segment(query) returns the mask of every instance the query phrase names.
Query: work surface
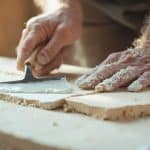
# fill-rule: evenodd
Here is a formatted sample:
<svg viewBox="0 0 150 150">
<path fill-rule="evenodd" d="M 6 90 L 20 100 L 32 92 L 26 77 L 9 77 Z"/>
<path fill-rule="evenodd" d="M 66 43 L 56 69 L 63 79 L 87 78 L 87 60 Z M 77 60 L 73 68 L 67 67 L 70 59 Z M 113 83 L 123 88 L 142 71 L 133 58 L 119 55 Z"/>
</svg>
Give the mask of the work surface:
<svg viewBox="0 0 150 150">
<path fill-rule="evenodd" d="M 98 120 L 84 116 L 85 115 L 62 113 L 64 112 L 55 112 L 34 108 L 29 107 L 25 107 L 14 104 L 1 101 L 0 104 L 0 133 L 1 131 L 0 138 L 1 144 L 8 143 L 12 146 L 16 147 L 19 149 L 35 149 L 39 149 L 43 148 L 48 149 L 52 148 L 65 149 L 102 149 L 106 150 L 117 149 L 142 150 L 150 145 L 150 132 L 149 128 L 150 124 L 150 119 L 148 118 L 140 119 L 136 121 L 119 122 L 115 122 Z M 0 59 L 1 64 L 4 63 L 9 65 L 3 66 L 3 71 L 15 71 L 9 66 L 16 63 L 12 60 Z M 146 91 L 146 99 L 142 99 L 147 101 L 149 97 L 149 91 Z M 72 98 L 70 106 L 74 107 L 74 98 Z M 123 97 L 124 100 L 129 97 Z M 78 102 L 80 102 L 80 98 L 79 96 Z M 135 99 L 138 104 L 140 102 Z M 87 96 L 83 97 L 86 99 Z M 113 95 L 115 96 L 115 92 Z M 92 96 L 90 95 L 88 98 Z M 93 110 L 91 106 L 91 110 Z M 143 96 L 140 97 L 143 98 Z M 38 145 L 41 144 L 41 146 Z"/>
<path fill-rule="evenodd" d="M 100 149 L 105 150 L 149 150 L 147 149 L 142 149 L 143 147 L 150 146 L 150 119 L 142 119 L 137 121 L 131 122 L 109 122 L 98 120 L 84 116 L 76 114 L 64 114 L 64 113 L 48 111 L 39 109 L 20 106 L 4 102 L 0 102 L 0 131 L 9 134 L 13 135 L 19 139 L 12 138 L 12 142 L 8 142 L 10 139 L 6 136 L 0 134 L 0 143 L 12 143 L 14 146 L 17 142 L 17 146 L 20 149 L 26 149 L 30 150 L 32 145 L 37 150 L 41 148 L 44 145 L 50 147 L 55 147 L 60 149 L 87 150 L 93 150 L 91 149 L 98 150 Z M 31 144 L 29 141 L 33 141 L 35 144 Z M 38 144 L 42 144 L 41 147 Z M 30 140 L 26 141 L 24 139 Z"/>
</svg>

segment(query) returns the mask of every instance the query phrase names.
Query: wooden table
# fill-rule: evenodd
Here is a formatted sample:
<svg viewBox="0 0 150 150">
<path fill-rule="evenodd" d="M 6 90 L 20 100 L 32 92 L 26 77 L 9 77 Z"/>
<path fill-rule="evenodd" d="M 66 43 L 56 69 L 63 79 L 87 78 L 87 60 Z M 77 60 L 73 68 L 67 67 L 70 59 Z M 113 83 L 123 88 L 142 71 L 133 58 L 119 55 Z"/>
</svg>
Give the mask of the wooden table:
<svg viewBox="0 0 150 150">
<path fill-rule="evenodd" d="M 3 147 L 4 146 L 11 149 L 20 150 L 32 150 L 34 149 L 39 150 L 58 149 L 89 150 L 100 150 L 98 149 L 105 150 L 148 150 L 150 147 L 150 118 L 139 119 L 135 121 L 121 122 L 115 122 L 99 120 L 85 116 L 80 114 L 76 114 L 51 111 L 48 111 L 35 108 L 21 106 L 14 104 L 0 101 L 0 146 Z M 9 64 L 13 64 L 15 61 L 8 59 L 0 59 L 1 66 L 0 70 L 2 66 L 2 62 Z"/>
</svg>

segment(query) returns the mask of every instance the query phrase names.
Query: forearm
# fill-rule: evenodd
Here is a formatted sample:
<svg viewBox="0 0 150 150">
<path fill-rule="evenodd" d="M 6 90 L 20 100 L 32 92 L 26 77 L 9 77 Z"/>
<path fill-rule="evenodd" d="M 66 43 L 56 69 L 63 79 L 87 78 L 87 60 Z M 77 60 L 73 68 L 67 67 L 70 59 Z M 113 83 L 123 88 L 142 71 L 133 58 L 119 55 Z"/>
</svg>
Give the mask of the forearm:
<svg viewBox="0 0 150 150">
<path fill-rule="evenodd" d="M 65 8 L 70 7 L 77 8 L 80 13 L 81 9 L 81 1 L 83 0 L 34 0 L 37 6 L 39 6 L 43 12 L 47 12 L 51 11 L 51 12 L 56 10 L 60 8 Z"/>
<path fill-rule="evenodd" d="M 147 19 L 145 24 L 142 30 L 142 34 L 140 38 L 135 41 L 135 47 L 141 47 L 150 48 L 150 15 Z"/>
</svg>

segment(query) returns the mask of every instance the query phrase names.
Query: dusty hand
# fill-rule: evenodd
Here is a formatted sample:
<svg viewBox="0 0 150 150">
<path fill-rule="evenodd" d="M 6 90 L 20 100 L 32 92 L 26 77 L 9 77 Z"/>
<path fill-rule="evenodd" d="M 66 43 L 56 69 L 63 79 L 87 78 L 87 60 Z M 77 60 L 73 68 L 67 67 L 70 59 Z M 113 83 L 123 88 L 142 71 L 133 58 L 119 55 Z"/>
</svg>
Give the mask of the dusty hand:
<svg viewBox="0 0 150 150">
<path fill-rule="evenodd" d="M 109 55 L 107 59 L 95 68 L 93 69 L 88 73 L 80 77 L 77 81 L 77 83 L 80 88 L 87 89 L 94 89 L 98 92 L 107 91 L 113 91 L 119 88 L 124 86 L 128 86 L 128 90 L 131 91 L 139 91 L 146 88 L 146 87 L 150 86 L 150 49 L 148 48 L 136 48 L 134 49 L 129 49 L 125 51 L 116 53 Z"/>
<path fill-rule="evenodd" d="M 38 50 L 38 53 L 36 59 L 37 63 L 43 67 L 39 69 L 35 67 L 34 71 L 38 73 L 39 74 L 45 74 L 49 72 L 51 70 L 59 66 L 61 62 L 61 52 L 64 47 L 69 45 L 73 43 L 74 41 L 80 37 L 82 27 L 81 22 L 81 14 L 77 13 L 75 7 L 74 9 L 68 8 L 62 8 L 64 9 L 60 9 L 55 12 L 51 13 L 46 13 L 36 17 L 32 18 L 28 21 L 25 29 L 23 30 L 21 39 L 17 49 L 17 68 L 21 71 L 24 67 L 25 60 L 32 54 L 34 50 Z M 40 46 L 43 45 L 42 47 Z"/>
</svg>

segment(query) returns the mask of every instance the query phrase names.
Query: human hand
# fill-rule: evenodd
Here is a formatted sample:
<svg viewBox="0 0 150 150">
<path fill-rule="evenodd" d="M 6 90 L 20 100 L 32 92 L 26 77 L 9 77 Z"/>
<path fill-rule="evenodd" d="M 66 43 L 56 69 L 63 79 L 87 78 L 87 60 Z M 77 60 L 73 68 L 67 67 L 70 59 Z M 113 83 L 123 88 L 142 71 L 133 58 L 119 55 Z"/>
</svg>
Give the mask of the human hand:
<svg viewBox="0 0 150 150">
<path fill-rule="evenodd" d="M 97 66 L 89 72 L 80 77 L 77 81 L 77 84 L 80 88 L 85 89 L 95 89 L 96 92 L 111 91 L 113 91 L 119 88 L 124 86 L 128 86 L 128 90 L 131 91 L 139 91 L 144 89 L 149 86 L 150 86 L 150 49 L 148 48 L 136 48 L 134 49 L 129 49 L 125 51 L 121 52 L 114 53 L 108 56 L 108 58 L 101 63 L 101 64 Z"/>
<path fill-rule="evenodd" d="M 45 13 L 41 15 L 32 18 L 28 21 L 25 29 L 23 30 L 21 39 L 18 46 L 17 51 L 17 67 L 19 70 L 23 70 L 26 59 L 30 57 L 33 52 L 33 51 L 38 50 L 36 61 L 37 65 L 42 67 L 36 67 L 36 64 L 35 65 L 33 69 L 35 73 L 40 74 L 45 74 L 49 72 L 51 70 L 57 67 L 61 64 L 61 55 L 63 48 L 67 46 L 72 44 L 74 41 L 80 37 L 82 28 L 82 18 L 80 12 L 76 12 L 76 8 L 62 8 L 52 13 Z"/>
</svg>

